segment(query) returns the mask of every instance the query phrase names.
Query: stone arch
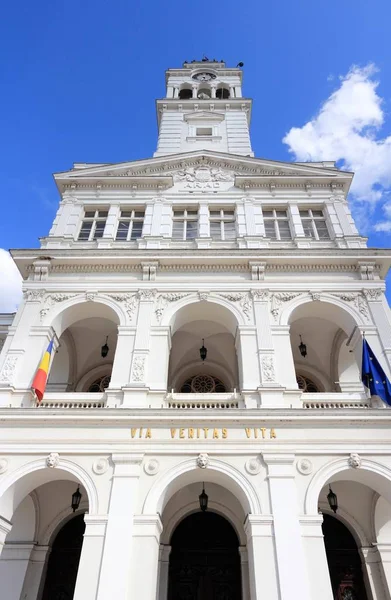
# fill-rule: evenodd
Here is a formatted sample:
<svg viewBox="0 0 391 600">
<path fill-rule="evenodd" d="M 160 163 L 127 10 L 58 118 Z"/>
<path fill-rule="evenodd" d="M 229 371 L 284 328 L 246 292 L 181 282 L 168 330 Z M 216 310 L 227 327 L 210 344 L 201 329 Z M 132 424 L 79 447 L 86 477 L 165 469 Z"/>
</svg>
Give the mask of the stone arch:
<svg viewBox="0 0 391 600">
<path fill-rule="evenodd" d="M 201 469 L 197 467 L 194 457 L 176 465 L 161 475 L 149 491 L 145 500 L 143 508 L 143 514 L 162 514 L 164 506 L 173 495 L 186 484 L 197 482 L 205 482 L 216 483 L 229 490 L 238 500 L 242 506 L 245 514 L 261 514 L 261 507 L 259 498 L 253 486 L 243 474 L 231 465 L 225 462 L 214 458 L 211 458 L 207 469 Z"/>
<path fill-rule="evenodd" d="M 235 388 L 235 381 L 230 371 L 222 365 L 218 364 L 213 361 L 208 361 L 208 369 L 211 375 L 219 378 L 226 386 L 227 390 Z M 188 363 L 178 370 L 172 380 L 172 387 L 178 390 L 186 379 L 196 374 L 197 372 L 198 363 L 194 362 L 192 363 Z"/>
<path fill-rule="evenodd" d="M 52 308 L 45 317 L 42 326 L 51 326 L 54 330 L 58 338 L 62 335 L 62 333 L 74 323 L 82 319 L 96 316 L 106 318 L 114 322 L 119 326 L 126 325 L 127 321 L 126 313 L 121 305 L 107 296 L 100 295 L 96 295 L 93 301 L 86 300 L 85 296 L 78 295 L 60 303 Z"/>
<path fill-rule="evenodd" d="M 224 298 L 209 296 L 207 301 L 201 300 L 194 296 L 189 296 L 172 303 L 173 304 L 167 307 L 163 315 L 161 325 L 171 327 L 173 334 L 178 327 L 173 327 L 173 322 L 180 311 L 186 307 L 195 304 L 207 305 L 207 304 L 220 306 L 227 310 L 230 314 L 231 318 L 224 319 L 224 324 L 234 336 L 236 333 L 236 329 L 238 326 L 247 325 L 242 312 L 238 310 L 238 308 Z"/>
<path fill-rule="evenodd" d="M 48 526 L 44 532 L 40 541 L 40 545 L 51 545 L 56 536 L 62 527 L 75 516 L 86 513 L 88 509 L 88 502 L 82 499 L 79 508 L 74 512 L 72 512 L 70 506 L 69 508 L 58 513 Z"/>
<path fill-rule="evenodd" d="M 88 498 L 89 510 L 89 514 L 98 514 L 98 493 L 94 482 L 88 473 L 81 467 L 72 461 L 60 457 L 58 468 L 47 468 L 45 457 L 23 465 L 3 478 L 0 484 L 0 515 L 10 521 L 15 510 L 22 500 L 36 488 L 51 481 L 65 479 L 69 479 L 81 484 L 86 491 Z"/>
<path fill-rule="evenodd" d="M 88 388 L 92 383 L 100 377 L 106 375 L 111 374 L 112 367 L 112 363 L 106 362 L 102 364 L 89 369 L 79 379 L 76 384 L 75 389 L 76 392 L 84 392 L 86 387 Z"/>
<path fill-rule="evenodd" d="M 319 301 L 315 301 L 308 295 L 301 295 L 289 302 L 288 302 L 281 312 L 279 321 L 279 325 L 284 326 L 290 325 L 293 321 L 294 313 L 302 306 L 307 304 L 316 306 L 321 305 L 327 306 L 327 305 L 335 307 L 334 310 L 333 318 L 335 318 L 336 314 L 335 308 L 346 314 L 346 323 L 342 323 L 342 319 L 338 318 L 336 322 L 349 336 L 355 326 L 364 326 L 365 323 L 359 313 L 348 305 L 348 304 L 337 297 L 326 295 L 322 295 L 322 299 Z M 305 314 L 296 317 L 299 318 Z"/>
<path fill-rule="evenodd" d="M 326 514 L 335 518 L 343 523 L 352 534 L 359 548 L 362 547 L 367 547 L 371 545 L 363 529 L 354 517 L 347 511 L 343 508 L 339 507 L 337 513 L 334 513 L 329 507 L 329 506 L 322 502 L 319 506 L 322 513 Z"/>
<path fill-rule="evenodd" d="M 361 461 L 361 467 L 356 469 L 350 468 L 348 462 L 348 458 L 342 458 L 325 464 L 315 473 L 310 482 L 305 495 L 304 506 L 305 514 L 317 514 L 318 510 L 319 496 L 322 489 L 329 481 L 337 481 L 336 476 L 343 472 L 343 480 L 355 481 L 364 485 L 374 490 L 391 503 L 391 469 L 374 461 L 364 458 Z"/>
</svg>

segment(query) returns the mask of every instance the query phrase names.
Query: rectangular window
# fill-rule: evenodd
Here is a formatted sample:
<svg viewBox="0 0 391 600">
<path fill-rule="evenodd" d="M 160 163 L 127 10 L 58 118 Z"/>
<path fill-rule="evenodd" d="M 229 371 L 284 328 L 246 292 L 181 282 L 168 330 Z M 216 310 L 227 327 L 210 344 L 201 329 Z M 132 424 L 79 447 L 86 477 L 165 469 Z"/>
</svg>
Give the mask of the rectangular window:
<svg viewBox="0 0 391 600">
<path fill-rule="evenodd" d="M 289 240 L 292 238 L 287 211 L 283 210 L 269 209 L 271 210 L 263 210 L 263 214 L 265 231 L 266 236 L 272 240 L 282 241 Z"/>
<path fill-rule="evenodd" d="M 315 210 L 310 209 L 306 210 L 301 210 L 299 211 L 305 236 L 311 238 L 315 240 L 330 240 L 330 235 L 327 226 L 325 217 L 322 210 Z"/>
<path fill-rule="evenodd" d="M 173 219 L 172 238 L 178 240 L 192 240 L 196 238 L 198 234 L 198 210 L 188 210 L 185 209 L 181 210 L 173 210 Z"/>
<path fill-rule="evenodd" d="M 116 236 L 116 241 L 126 241 L 135 240 L 142 237 L 142 232 L 144 220 L 144 211 L 133 210 L 129 209 L 121 210 Z"/>
<path fill-rule="evenodd" d="M 197 127 L 196 130 L 196 135 L 199 136 L 212 136 L 212 128 L 204 127 Z"/>
<path fill-rule="evenodd" d="M 236 240 L 236 227 L 235 212 L 232 210 L 218 209 L 220 210 L 210 210 L 210 235 L 213 239 L 220 240 Z"/>
<path fill-rule="evenodd" d="M 90 210 L 85 212 L 78 238 L 78 240 L 87 241 L 92 241 L 102 237 L 105 229 L 106 221 L 108 214 L 108 210 Z"/>
</svg>

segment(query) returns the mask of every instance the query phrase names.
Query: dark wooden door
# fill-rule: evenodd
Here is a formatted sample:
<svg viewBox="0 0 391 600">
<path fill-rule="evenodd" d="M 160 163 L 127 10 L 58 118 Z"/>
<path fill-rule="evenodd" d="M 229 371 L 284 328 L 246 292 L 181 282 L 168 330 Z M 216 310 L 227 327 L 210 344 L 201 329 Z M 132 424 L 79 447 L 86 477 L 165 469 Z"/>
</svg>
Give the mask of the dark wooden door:
<svg viewBox="0 0 391 600">
<path fill-rule="evenodd" d="M 323 531 L 327 558 L 334 598 L 334 600 L 368 600 L 365 588 L 363 577 L 360 557 L 356 543 L 352 535 L 345 525 L 336 518 L 328 515 L 324 515 Z"/>
<path fill-rule="evenodd" d="M 172 551 L 170 555 L 168 600 L 241 600 L 241 577 L 238 539 L 234 530 L 227 520 L 215 513 L 208 512 L 204 513 L 199 512 L 191 515 L 183 520 L 176 529 L 171 540 Z"/>
<path fill-rule="evenodd" d="M 49 558 L 46 574 L 46 578 L 42 598 L 42 600 L 73 600 L 77 574 L 79 564 L 84 532 L 85 528 L 84 515 L 78 515 L 66 523 L 59 532 L 55 538 Z"/>
</svg>

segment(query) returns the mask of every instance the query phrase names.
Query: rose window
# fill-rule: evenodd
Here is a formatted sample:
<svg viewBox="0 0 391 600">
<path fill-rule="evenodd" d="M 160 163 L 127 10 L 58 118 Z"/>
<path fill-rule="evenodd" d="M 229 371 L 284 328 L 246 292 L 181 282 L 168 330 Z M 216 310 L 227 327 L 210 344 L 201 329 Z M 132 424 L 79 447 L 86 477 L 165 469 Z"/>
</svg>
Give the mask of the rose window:
<svg viewBox="0 0 391 600">
<path fill-rule="evenodd" d="M 223 383 L 217 378 L 207 374 L 199 374 L 185 381 L 181 389 L 181 393 L 223 393 L 227 391 Z"/>
<path fill-rule="evenodd" d="M 87 391 L 90 392 L 96 392 L 101 393 L 105 391 L 108 386 L 109 386 L 111 377 L 110 375 L 106 375 L 106 376 L 101 377 L 91 384 Z"/>
<path fill-rule="evenodd" d="M 311 380 L 307 377 L 301 375 L 297 375 L 296 377 L 299 389 L 306 393 L 317 393 L 320 391 L 317 385 Z"/>
</svg>

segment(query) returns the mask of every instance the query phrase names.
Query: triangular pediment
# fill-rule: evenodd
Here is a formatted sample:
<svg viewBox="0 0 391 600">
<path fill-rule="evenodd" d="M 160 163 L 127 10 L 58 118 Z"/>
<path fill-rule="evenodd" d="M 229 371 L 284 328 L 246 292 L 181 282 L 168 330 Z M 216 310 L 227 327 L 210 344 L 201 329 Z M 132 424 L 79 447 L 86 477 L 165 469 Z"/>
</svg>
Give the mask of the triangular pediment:
<svg viewBox="0 0 391 600">
<path fill-rule="evenodd" d="M 256 187 L 261 181 L 263 186 L 266 182 L 298 181 L 302 180 L 309 183 L 313 180 L 319 181 L 334 181 L 339 180 L 339 184 L 345 184 L 347 191 L 353 175 L 329 166 L 325 167 L 324 163 L 304 164 L 281 162 L 210 151 L 201 150 L 192 152 L 157 157 L 124 163 L 95 165 L 83 165 L 66 172 L 54 174 L 56 181 L 60 188 L 72 182 L 97 184 L 99 182 L 109 183 L 127 180 L 131 183 L 145 187 L 154 187 L 169 188 L 177 181 L 207 180 L 209 175 L 219 181 L 235 181 L 235 185 L 239 187 Z"/>
<path fill-rule="evenodd" d="M 184 114 L 184 120 L 187 122 L 211 122 L 209 123 L 215 122 L 217 123 L 222 121 L 225 119 L 225 115 L 217 112 L 205 111 L 197 111 L 193 112 Z"/>
</svg>

